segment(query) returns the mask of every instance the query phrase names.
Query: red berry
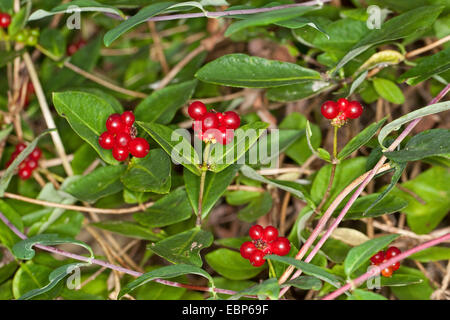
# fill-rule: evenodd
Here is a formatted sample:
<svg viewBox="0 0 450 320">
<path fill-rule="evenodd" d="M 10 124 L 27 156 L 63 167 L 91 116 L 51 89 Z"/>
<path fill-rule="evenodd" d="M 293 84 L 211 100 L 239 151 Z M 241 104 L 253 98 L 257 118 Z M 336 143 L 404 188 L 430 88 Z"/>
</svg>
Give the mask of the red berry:
<svg viewBox="0 0 450 320">
<path fill-rule="evenodd" d="M 117 145 L 115 145 L 112 150 L 112 154 L 114 158 L 118 161 L 125 161 L 128 157 L 129 153 L 128 148 L 123 146 Z"/>
<path fill-rule="evenodd" d="M 135 157 L 142 158 L 146 156 L 149 152 L 150 147 L 147 141 L 143 138 L 135 138 L 130 141 L 128 145 L 128 148 L 131 154 Z"/>
<path fill-rule="evenodd" d="M 386 252 L 386 259 L 389 259 L 395 256 L 396 256 L 401 253 L 401 250 L 394 246 L 390 247 L 389 247 Z"/>
<path fill-rule="evenodd" d="M 257 240 L 261 239 L 263 235 L 264 229 L 262 226 L 258 225 L 255 225 L 251 227 L 249 231 L 249 235 L 253 240 Z"/>
<path fill-rule="evenodd" d="M 192 127 L 195 133 L 196 132 L 203 132 L 202 127 L 202 121 L 196 120 L 192 122 L 194 123 L 193 124 Z"/>
<path fill-rule="evenodd" d="M 87 43 L 84 39 L 80 39 L 75 45 L 76 45 L 78 50 L 84 47 Z"/>
<path fill-rule="evenodd" d="M 377 265 L 383 262 L 385 258 L 385 255 L 383 251 L 380 251 L 378 252 L 370 258 L 371 263 Z"/>
<path fill-rule="evenodd" d="M 234 131 L 230 129 L 228 129 L 222 126 L 220 126 L 217 133 L 215 139 L 216 137 L 217 142 L 223 145 L 226 145 L 232 141 L 233 141 L 234 135 Z"/>
<path fill-rule="evenodd" d="M 264 254 L 261 250 L 257 250 L 253 252 L 249 259 L 251 264 L 256 267 L 262 266 L 265 263 Z"/>
<path fill-rule="evenodd" d="M 321 112 L 324 117 L 328 119 L 334 119 L 339 113 L 339 108 L 336 102 L 332 101 L 327 101 L 321 105 Z"/>
<path fill-rule="evenodd" d="M 271 245 L 271 244 L 267 245 L 262 249 L 262 252 L 264 253 L 264 257 L 266 255 L 269 255 L 273 253 L 273 249 Z"/>
<path fill-rule="evenodd" d="M 5 28 L 6 28 L 10 25 L 11 21 L 11 16 L 9 14 L 5 13 L 0 13 L 0 27 Z"/>
<path fill-rule="evenodd" d="M 115 141 L 114 134 L 110 132 L 107 131 L 103 133 L 100 136 L 98 141 L 101 147 L 108 150 L 113 148 L 115 143 Z"/>
<path fill-rule="evenodd" d="M 33 170 L 37 168 L 38 164 L 36 160 L 32 158 L 29 158 L 25 160 L 25 164 L 27 168 L 28 167 L 31 170 Z"/>
<path fill-rule="evenodd" d="M 288 254 L 290 251 L 291 247 L 290 243 L 288 239 L 283 237 L 280 237 L 274 241 L 271 245 L 273 253 L 280 256 L 284 256 Z"/>
<path fill-rule="evenodd" d="M 203 132 L 204 132 L 210 129 L 217 129 L 219 126 L 219 121 L 215 113 L 209 112 L 207 112 L 202 118 L 202 128 Z"/>
<path fill-rule="evenodd" d="M 395 271 L 399 269 L 400 267 L 400 262 L 397 262 L 393 264 L 392 265 L 391 267 L 393 271 Z"/>
<path fill-rule="evenodd" d="M 263 240 L 267 242 L 271 242 L 277 239 L 278 237 L 278 232 L 276 228 L 272 226 L 268 226 L 264 229 L 263 234 Z"/>
<path fill-rule="evenodd" d="M 29 156 L 30 157 L 35 160 L 38 161 L 41 157 L 42 156 L 42 152 L 40 148 L 36 147 L 31 153 Z"/>
<path fill-rule="evenodd" d="M 18 143 L 20 144 L 17 144 L 15 150 L 19 153 L 23 151 L 26 147 L 26 144 L 22 143 Z"/>
<path fill-rule="evenodd" d="M 106 127 L 108 132 L 115 133 L 123 132 L 124 128 L 125 130 L 125 125 L 120 115 L 116 113 L 109 116 L 106 122 Z"/>
<path fill-rule="evenodd" d="M 76 44 L 70 44 L 67 48 L 66 52 L 68 56 L 71 56 L 75 54 L 78 50 L 78 48 Z"/>
<path fill-rule="evenodd" d="M 340 98 L 339 100 L 338 98 L 337 105 L 338 107 L 340 112 L 345 112 L 347 109 L 349 105 L 349 101 L 348 100 L 344 98 Z"/>
<path fill-rule="evenodd" d="M 346 116 L 347 117 L 351 119 L 355 119 L 361 116 L 363 109 L 360 103 L 356 101 L 351 101 L 348 106 L 345 112 L 344 113 Z"/>
<path fill-rule="evenodd" d="M 115 141 L 114 139 L 115 145 L 119 145 L 125 147 L 127 147 L 129 143 L 131 140 L 131 136 L 128 134 L 121 132 L 117 134 L 116 133 Z"/>
<path fill-rule="evenodd" d="M 246 259 L 249 259 L 254 251 L 257 250 L 257 249 L 253 243 L 249 241 L 246 241 L 241 245 L 240 250 L 241 256 Z"/>
<path fill-rule="evenodd" d="M 135 116 L 134 116 L 133 112 L 129 111 L 126 111 L 122 113 L 121 118 L 126 127 L 130 127 L 134 124 L 135 120 Z"/>
<path fill-rule="evenodd" d="M 381 274 L 385 277 L 391 277 L 393 273 L 392 267 L 388 267 L 386 268 L 382 270 L 381 269 Z"/>
<path fill-rule="evenodd" d="M 18 173 L 20 178 L 23 180 L 26 180 L 30 178 L 32 174 L 32 170 L 28 168 L 25 165 L 25 167 L 20 169 Z"/>
<path fill-rule="evenodd" d="M 222 125 L 223 124 L 224 114 L 219 112 L 217 112 L 216 115 L 218 119 L 220 124 Z"/>
<path fill-rule="evenodd" d="M 201 102 L 199 101 L 195 101 L 191 103 L 188 108 L 188 113 L 191 118 L 195 120 L 201 120 L 203 116 L 207 113 L 207 109 L 205 105 Z"/>
<path fill-rule="evenodd" d="M 240 118 L 238 114 L 232 111 L 228 111 L 223 114 L 222 124 L 227 128 L 232 129 L 234 129 L 232 130 L 239 128 L 240 124 Z"/>
</svg>

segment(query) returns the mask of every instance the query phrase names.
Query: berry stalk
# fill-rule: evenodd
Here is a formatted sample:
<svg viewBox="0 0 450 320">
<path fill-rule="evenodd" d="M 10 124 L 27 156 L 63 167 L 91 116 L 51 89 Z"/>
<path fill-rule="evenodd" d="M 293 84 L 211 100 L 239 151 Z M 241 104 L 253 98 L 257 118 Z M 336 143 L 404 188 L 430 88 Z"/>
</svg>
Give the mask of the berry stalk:
<svg viewBox="0 0 450 320">
<path fill-rule="evenodd" d="M 202 210 L 203 200 L 204 188 L 207 170 L 208 170 L 208 161 L 211 145 L 211 143 L 206 143 L 204 154 L 201 177 L 200 180 L 199 200 L 198 203 L 198 213 L 197 217 L 196 226 L 200 227 L 202 223 Z"/>
</svg>

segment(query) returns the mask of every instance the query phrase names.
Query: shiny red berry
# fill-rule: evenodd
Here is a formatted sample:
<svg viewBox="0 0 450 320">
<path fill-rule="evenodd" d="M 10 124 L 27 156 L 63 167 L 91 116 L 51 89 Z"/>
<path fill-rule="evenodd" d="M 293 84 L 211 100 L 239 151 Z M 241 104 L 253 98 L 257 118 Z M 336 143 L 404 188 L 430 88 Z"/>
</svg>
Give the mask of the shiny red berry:
<svg viewBox="0 0 450 320">
<path fill-rule="evenodd" d="M 129 111 L 126 111 L 121 114 L 121 118 L 126 127 L 130 127 L 134 124 L 135 120 L 135 116 L 134 116 L 133 112 Z"/>
<path fill-rule="evenodd" d="M 339 100 L 338 98 L 337 105 L 338 107 L 340 112 L 345 112 L 347 109 L 349 105 L 349 101 L 348 100 L 344 98 L 340 98 Z"/>
<path fill-rule="evenodd" d="M 219 126 L 219 121 L 215 113 L 209 112 L 207 112 L 202 118 L 202 128 L 203 132 L 204 132 L 210 129 L 217 129 Z"/>
<path fill-rule="evenodd" d="M 199 101 L 195 101 L 191 103 L 188 108 L 188 113 L 191 118 L 195 120 L 201 120 L 203 116 L 207 113 L 207 109 L 205 105 L 201 102 Z"/>
<path fill-rule="evenodd" d="M 20 143 L 16 145 L 16 148 L 15 148 L 18 153 L 22 152 L 26 147 L 26 144 L 22 143 Z"/>
<path fill-rule="evenodd" d="M 264 254 L 261 250 L 257 250 L 253 252 L 249 259 L 251 264 L 256 267 L 262 266 L 265 263 Z"/>
<path fill-rule="evenodd" d="M 222 126 L 220 126 L 216 135 L 216 138 L 217 142 L 223 145 L 226 145 L 232 141 L 233 141 L 234 136 L 234 132 L 232 129 L 228 129 Z"/>
<path fill-rule="evenodd" d="M 29 156 L 30 157 L 35 160 L 38 161 L 41 157 L 42 156 L 42 152 L 40 148 L 36 147 L 31 153 Z"/>
<path fill-rule="evenodd" d="M 381 269 L 381 274 L 385 277 L 391 277 L 393 273 L 393 271 L 392 267 L 388 267 L 386 268 L 382 270 Z"/>
<path fill-rule="evenodd" d="M 249 259 L 254 251 L 257 250 L 257 249 L 253 243 L 249 241 L 246 241 L 241 245 L 240 250 L 241 256 L 246 259 Z"/>
<path fill-rule="evenodd" d="M 385 258 L 385 255 L 383 251 L 380 251 L 378 252 L 370 258 L 371 263 L 377 265 L 383 262 Z"/>
<path fill-rule="evenodd" d="M 6 28 L 10 25 L 11 21 L 11 16 L 9 14 L 5 13 L 0 13 L 0 27 L 5 28 Z"/>
<path fill-rule="evenodd" d="M 146 156 L 149 153 L 150 147 L 148 143 L 144 138 L 138 138 L 140 137 L 133 139 L 129 142 L 128 147 L 130 153 L 135 157 L 142 158 Z"/>
<path fill-rule="evenodd" d="M 287 255 L 290 251 L 291 247 L 290 242 L 287 238 L 283 237 L 280 237 L 274 241 L 271 245 L 272 250 L 273 254 L 281 256 L 283 256 Z"/>
<path fill-rule="evenodd" d="M 321 112 L 324 117 L 328 119 L 334 119 L 339 113 L 339 108 L 336 102 L 332 101 L 327 101 L 321 105 Z"/>
<path fill-rule="evenodd" d="M 220 125 L 221 125 L 223 124 L 224 114 L 220 112 L 217 112 L 216 115 L 219 121 Z"/>
<path fill-rule="evenodd" d="M 353 119 L 359 118 L 362 115 L 363 109 L 360 103 L 356 101 L 351 101 L 348 106 L 345 112 L 344 113 L 348 118 Z"/>
<path fill-rule="evenodd" d="M 386 259 L 389 259 L 400 254 L 401 252 L 401 250 L 394 246 L 389 247 L 386 251 Z"/>
<path fill-rule="evenodd" d="M 271 242 L 277 239 L 278 237 L 278 232 L 276 228 L 272 226 L 268 226 L 264 229 L 263 234 L 263 240 L 267 242 Z"/>
<path fill-rule="evenodd" d="M 132 140 L 130 135 L 122 132 L 117 134 L 116 133 L 115 139 L 114 141 L 116 145 L 121 145 L 119 146 L 127 147 L 130 141 Z"/>
<path fill-rule="evenodd" d="M 113 148 L 115 144 L 115 141 L 114 134 L 110 132 L 106 131 L 100 135 L 99 140 L 98 140 L 101 147 L 108 150 Z"/>
<path fill-rule="evenodd" d="M 257 240 L 261 239 L 263 235 L 264 229 L 262 226 L 258 225 L 255 225 L 251 227 L 249 231 L 249 235 L 253 240 Z"/>
<path fill-rule="evenodd" d="M 115 145 L 112 150 L 112 154 L 114 158 L 118 161 L 124 161 L 128 158 L 129 154 L 128 148 L 123 146 L 117 145 Z"/>
<path fill-rule="evenodd" d="M 33 170 L 37 168 L 38 164 L 36 160 L 32 158 L 29 158 L 24 161 L 26 166 L 27 167 L 31 170 Z"/>
<path fill-rule="evenodd" d="M 228 111 L 223 114 L 222 124 L 226 127 L 226 128 L 235 130 L 235 129 L 239 128 L 240 124 L 241 121 L 239 116 L 236 112 L 232 111 Z"/>
<path fill-rule="evenodd" d="M 32 170 L 26 167 L 19 169 L 18 175 L 22 180 L 26 180 L 30 178 L 32 174 Z"/>
<path fill-rule="evenodd" d="M 393 264 L 392 263 L 391 267 L 393 271 L 395 271 L 399 269 L 400 267 L 400 262 L 397 262 Z"/>
<path fill-rule="evenodd" d="M 108 132 L 115 133 L 123 132 L 124 128 L 125 130 L 125 125 L 120 115 L 116 113 L 109 116 L 106 122 L 106 127 Z"/>
</svg>

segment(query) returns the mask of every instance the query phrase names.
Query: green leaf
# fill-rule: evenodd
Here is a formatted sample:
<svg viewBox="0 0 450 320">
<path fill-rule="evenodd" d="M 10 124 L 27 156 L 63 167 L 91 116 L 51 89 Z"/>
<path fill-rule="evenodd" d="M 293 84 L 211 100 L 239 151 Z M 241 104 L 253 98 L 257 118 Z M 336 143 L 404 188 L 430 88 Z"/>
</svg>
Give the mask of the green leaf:
<svg viewBox="0 0 450 320">
<path fill-rule="evenodd" d="M 68 13 L 68 14 L 76 12 L 100 12 L 109 13 L 114 15 L 118 15 L 124 17 L 123 13 L 115 7 L 102 4 L 92 0 L 75 0 L 68 3 L 64 3 L 59 5 L 48 11 L 40 9 L 35 11 L 30 16 L 28 20 L 31 21 L 37 20 L 60 13 Z M 69 8 L 72 6 L 77 6 L 76 10 Z"/>
<path fill-rule="evenodd" d="M 151 227 L 161 227 L 177 223 L 189 219 L 192 214 L 192 209 L 189 204 L 188 197 L 185 190 L 182 188 L 178 188 L 157 201 L 143 212 L 134 214 L 134 219 L 144 226 Z"/>
<path fill-rule="evenodd" d="M 353 220 L 372 217 L 376 217 L 380 216 L 384 214 L 388 214 L 400 211 L 408 205 L 408 202 L 403 199 L 389 195 L 385 197 L 378 193 L 374 193 L 363 197 L 358 198 L 349 210 L 343 220 Z M 344 207 L 345 203 L 343 203 L 337 209 L 335 215 Z M 383 200 L 378 201 L 379 197 Z"/>
<path fill-rule="evenodd" d="M 141 102 L 135 109 L 135 116 L 138 121 L 147 122 L 155 122 L 163 124 L 167 124 L 171 122 L 177 112 L 182 106 L 186 105 L 193 94 L 197 84 L 197 80 L 193 80 L 169 86 L 159 90 L 155 91 Z"/>
<path fill-rule="evenodd" d="M 66 52 L 66 40 L 62 32 L 56 29 L 52 29 L 46 28 L 40 33 L 39 43 L 44 49 L 48 51 L 56 57 L 60 58 L 64 56 Z"/>
<path fill-rule="evenodd" d="M 254 152 L 250 156 L 250 161 L 255 161 L 256 163 L 257 156 L 254 148 L 250 149 L 257 141 L 260 136 L 265 132 L 268 125 L 267 123 L 258 121 L 242 126 L 234 131 L 234 139 L 232 143 L 224 145 L 217 143 L 212 147 L 210 156 L 208 162 L 211 166 L 210 170 L 214 172 L 220 172 L 232 164 L 237 162 L 239 164 L 244 163 L 245 159 L 244 155 L 249 149 Z"/>
<path fill-rule="evenodd" d="M 204 186 L 202 208 L 202 219 L 206 218 L 211 210 L 225 192 L 232 181 L 235 177 L 240 166 L 232 165 L 222 171 L 217 173 L 209 171 L 206 174 Z M 198 215 L 198 207 L 200 187 L 200 177 L 191 173 L 189 170 L 185 169 L 183 175 L 187 193 L 191 205 L 196 215 Z"/>
<path fill-rule="evenodd" d="M 317 291 L 321 289 L 322 285 L 321 281 L 317 278 L 310 276 L 301 276 L 291 280 L 290 280 L 282 284 L 282 287 L 290 286 L 303 290 L 313 290 Z"/>
<path fill-rule="evenodd" d="M 421 272 L 419 270 L 402 266 L 400 269 L 395 272 L 395 275 L 404 275 L 420 277 L 423 281 L 421 283 L 408 285 L 404 286 L 393 286 L 389 288 L 399 300 L 430 300 L 431 294 L 436 290 L 431 287 L 426 276 Z"/>
<path fill-rule="evenodd" d="M 118 192 L 122 190 L 123 186 L 120 180 L 120 177 L 127 167 L 121 164 L 120 166 L 109 166 L 99 167 L 87 175 L 83 176 L 69 184 L 64 190 L 76 198 L 80 200 L 92 203 L 99 199 Z"/>
<path fill-rule="evenodd" d="M 332 161 L 331 160 L 331 157 L 328 151 L 325 150 L 321 148 L 318 148 L 317 151 L 313 145 L 313 141 L 312 134 L 313 134 L 310 123 L 308 120 L 306 123 L 306 132 L 307 144 L 311 152 L 318 157 L 328 162 Z"/>
<path fill-rule="evenodd" d="M 387 79 L 381 78 L 374 78 L 373 81 L 374 88 L 379 95 L 388 101 L 393 103 L 396 104 L 402 104 L 405 102 L 405 98 L 402 92 L 398 86 L 392 81 Z"/>
<path fill-rule="evenodd" d="M 199 176 L 201 172 L 198 166 L 200 162 L 199 156 L 191 145 L 189 132 L 185 129 L 182 134 L 180 130 L 175 131 L 166 126 L 154 123 L 145 123 L 137 121 L 136 123 L 146 131 L 171 157 L 172 161 L 181 164 L 195 174 Z"/>
<path fill-rule="evenodd" d="M 400 82 L 405 81 L 410 85 L 416 85 L 421 82 L 428 79 L 433 76 L 441 73 L 446 71 L 450 69 L 450 47 L 447 48 L 437 53 L 430 56 L 424 58 L 419 61 L 417 65 L 401 75 L 398 80 Z"/>
<path fill-rule="evenodd" d="M 265 266 L 257 267 L 252 266 L 249 261 L 241 257 L 240 253 L 232 250 L 221 248 L 223 249 L 218 249 L 209 253 L 205 256 L 206 262 L 218 273 L 224 277 L 233 280 L 243 280 L 250 279 L 258 275 L 261 271 L 265 269 Z"/>
<path fill-rule="evenodd" d="M 362 131 L 350 140 L 342 149 L 338 154 L 337 157 L 339 160 L 343 160 L 368 142 L 372 138 L 385 122 L 386 117 L 378 122 L 375 122 L 368 126 Z"/>
<path fill-rule="evenodd" d="M 173 263 L 184 263 L 196 266 L 201 267 L 203 263 L 200 255 L 200 251 L 210 246 L 213 241 L 213 236 L 210 232 L 202 230 L 199 228 L 193 228 L 165 239 L 156 243 L 149 245 L 148 248 L 156 254 L 165 259 Z"/>
<path fill-rule="evenodd" d="M 17 228 L 22 232 L 24 231 L 24 226 L 20 215 L 10 206 L 4 201 L 0 199 L 0 212 Z M 0 241 L 2 244 L 10 249 L 14 246 L 14 244 L 22 240 L 0 219 Z"/>
<path fill-rule="evenodd" d="M 381 146 L 384 147 L 383 142 L 388 135 L 393 131 L 399 130 L 402 125 L 411 121 L 415 119 L 423 117 L 428 115 L 450 110 L 450 101 L 438 103 L 424 107 L 409 113 L 393 121 L 382 128 L 378 136 L 378 140 Z"/>
<path fill-rule="evenodd" d="M 19 269 L 14 276 L 13 280 L 12 287 L 13 294 L 15 299 L 19 299 L 24 294 L 32 290 L 41 288 L 47 284 L 49 275 L 53 271 L 50 267 L 38 264 L 32 261 L 28 261 L 27 263 L 23 263 Z M 54 299 L 54 293 L 50 292 L 45 292 L 44 295 L 45 299 Z"/>
<path fill-rule="evenodd" d="M 268 298 L 272 300 L 277 300 L 280 292 L 280 288 L 276 278 L 272 278 L 266 280 L 261 283 L 254 286 L 250 288 L 243 290 L 236 294 L 230 297 L 228 300 L 236 300 L 240 299 L 243 295 L 254 295 L 258 296 L 258 299 L 263 300 Z"/>
<path fill-rule="evenodd" d="M 99 222 L 90 224 L 91 226 L 119 234 L 127 237 L 146 240 L 153 241 L 158 241 L 163 239 L 164 237 L 162 233 L 157 233 L 152 231 L 148 228 L 132 222 L 126 221 L 103 221 Z"/>
<path fill-rule="evenodd" d="M 398 162 L 403 162 L 420 160 L 427 157 L 441 155 L 446 155 L 450 153 L 450 130 L 446 129 L 432 129 L 422 132 L 421 132 L 410 139 L 402 150 L 384 153 L 389 159 Z"/>
<path fill-rule="evenodd" d="M 284 181 L 272 179 L 268 179 L 258 174 L 255 170 L 248 166 L 244 165 L 240 168 L 242 174 L 251 179 L 264 183 L 269 184 L 288 192 L 302 200 L 310 201 L 309 196 L 303 186 L 298 184 L 294 182 Z"/>
<path fill-rule="evenodd" d="M 347 299 L 348 300 L 388 300 L 388 299 L 381 295 L 373 292 L 360 289 L 354 289 L 352 293 Z"/>
<path fill-rule="evenodd" d="M 353 94 L 356 90 L 364 81 L 365 80 L 368 73 L 367 69 L 366 71 L 365 71 L 358 75 L 352 83 L 348 93 L 346 97 L 348 97 L 347 98 Z"/>
<path fill-rule="evenodd" d="M 426 249 L 409 256 L 410 259 L 413 259 L 422 262 L 438 261 L 443 260 L 450 260 L 450 248 L 446 247 L 431 247 Z"/>
<path fill-rule="evenodd" d="M 283 102 L 287 102 L 300 100 L 313 97 L 330 88 L 331 88 L 331 84 L 328 82 L 317 80 L 312 80 L 296 84 L 286 85 L 278 87 L 274 87 L 267 90 L 266 95 L 268 99 L 272 101 Z"/>
<path fill-rule="evenodd" d="M 3 283 L 10 278 L 11 278 L 17 269 L 19 265 L 14 259 L 13 261 L 9 262 L 5 262 L 0 269 L 0 284 Z"/>
<path fill-rule="evenodd" d="M 295 258 L 275 255 L 269 255 L 264 258 L 269 259 L 274 261 L 278 261 L 285 264 L 294 266 L 299 269 L 304 273 L 329 283 L 335 287 L 340 287 L 341 281 L 339 278 L 325 269 L 312 264 L 297 260 Z"/>
<path fill-rule="evenodd" d="M 139 192 L 152 192 L 162 194 L 170 192 L 171 182 L 171 162 L 169 156 L 161 149 L 152 149 L 145 158 L 139 158 L 133 157 L 128 166 L 126 172 L 122 175 L 121 180 L 128 189 Z"/>
<path fill-rule="evenodd" d="M 22 50 L 6 51 L 0 51 L 0 67 L 4 67 L 6 65 L 10 62 L 11 62 L 17 57 L 22 56 L 25 51 L 25 49 L 20 49 Z"/>
<path fill-rule="evenodd" d="M 274 87 L 290 84 L 299 83 L 307 80 L 320 79 L 320 74 L 316 71 L 302 67 L 298 65 L 290 63 L 250 56 L 243 54 L 227 54 L 203 66 L 196 74 L 196 78 L 205 82 L 234 87 L 265 88 Z"/>
<path fill-rule="evenodd" d="M 114 41 L 126 32 L 138 25 L 145 22 L 149 18 L 153 17 L 169 7 L 175 3 L 172 2 L 163 2 L 149 5 L 143 8 L 135 15 L 129 18 L 116 27 L 106 33 L 104 37 L 104 43 L 107 47 Z"/>
<path fill-rule="evenodd" d="M 27 22 L 27 18 L 30 12 L 31 8 L 31 2 L 28 2 L 27 4 L 20 9 L 20 11 L 12 16 L 10 25 L 8 27 L 8 35 L 13 39 L 19 32 L 25 28 Z"/>
<path fill-rule="evenodd" d="M 90 93 L 73 91 L 68 91 L 59 93 L 53 93 L 53 102 L 59 115 L 66 118 L 72 128 L 79 136 L 93 147 L 104 161 L 111 165 L 120 163 L 114 159 L 110 150 L 106 150 L 100 147 L 98 140 L 99 136 L 106 130 L 105 124 L 108 117 L 115 112 L 114 108 L 105 100 L 96 95 Z"/>
<path fill-rule="evenodd" d="M 362 265 L 367 262 L 376 253 L 384 248 L 388 245 L 400 235 L 392 234 L 394 235 L 390 235 L 384 236 L 369 240 L 362 244 L 358 246 L 351 249 L 348 254 L 344 262 L 344 267 L 345 273 L 349 276 Z"/>
<path fill-rule="evenodd" d="M 56 234 L 41 234 L 23 240 L 15 244 L 12 250 L 13 255 L 18 259 L 27 260 L 32 259 L 35 255 L 35 251 L 32 246 L 38 245 L 42 245 L 46 246 L 49 245 L 72 244 L 81 246 L 88 250 L 92 259 L 94 256 L 92 249 L 88 245 L 83 242 L 70 238 L 65 238 L 60 236 Z"/>
<path fill-rule="evenodd" d="M 423 278 L 419 276 L 414 275 L 400 274 L 396 272 L 390 278 L 382 277 L 381 278 L 380 285 L 383 286 L 396 287 L 405 286 L 413 284 L 419 284 L 423 282 L 424 282 Z"/>
<path fill-rule="evenodd" d="M 44 293 L 48 292 L 54 288 L 63 280 L 73 272 L 74 270 L 83 266 L 88 266 L 91 264 L 85 263 L 75 263 L 66 265 L 60 267 L 51 272 L 48 279 L 49 283 L 45 286 L 41 288 L 32 290 L 28 292 L 21 296 L 18 300 L 29 300 L 33 298 L 41 295 Z"/>
<path fill-rule="evenodd" d="M 248 206 L 238 212 L 238 218 L 243 221 L 250 222 L 255 222 L 258 218 L 263 216 L 269 212 L 272 208 L 272 197 L 269 192 L 261 193 L 259 197 L 252 200 L 248 205 Z"/>
<path fill-rule="evenodd" d="M 5 171 L 2 176 L 0 180 L 0 197 L 2 197 L 7 188 L 16 169 L 28 156 L 34 150 L 38 143 L 41 138 L 55 129 L 49 129 L 42 133 L 30 143 L 28 145 L 15 159 Z"/>
<path fill-rule="evenodd" d="M 234 33 L 250 27 L 264 26 L 278 22 L 295 18 L 304 14 L 310 11 L 317 10 L 318 7 L 309 6 L 304 6 L 302 7 L 296 7 L 278 10 L 251 15 L 243 17 L 244 19 L 233 23 L 228 27 L 225 33 L 225 36 L 228 37 Z"/>
<path fill-rule="evenodd" d="M 431 26 L 444 8 L 440 6 L 424 6 L 406 12 L 389 20 L 382 24 L 380 29 L 372 29 L 356 44 L 353 47 L 340 61 L 335 68 L 335 72 L 341 68 L 351 60 L 360 54 L 372 47 L 380 44 L 393 41 L 407 37 L 415 33 L 417 34 Z"/>
<path fill-rule="evenodd" d="M 209 281 L 214 289 L 214 282 L 211 276 L 205 271 L 198 267 L 190 265 L 182 264 L 175 265 L 165 266 L 149 272 L 144 274 L 128 284 L 122 288 L 118 296 L 119 299 L 125 295 L 129 293 L 135 289 L 153 280 L 158 279 L 167 279 L 186 274 L 193 274 L 198 275 L 204 277 L 209 280 Z"/>
<path fill-rule="evenodd" d="M 397 189 L 392 190 L 390 193 L 407 201 L 409 205 L 401 211 L 406 214 L 408 225 L 412 231 L 418 234 L 427 234 L 437 227 L 442 220 L 448 213 L 448 209 L 450 206 L 450 191 L 448 187 L 448 182 L 450 178 L 450 174 L 449 169 L 437 166 L 430 168 L 413 179 L 402 184 L 403 187 L 411 191 L 415 196 Z M 416 196 L 420 198 L 419 202 Z"/>
</svg>

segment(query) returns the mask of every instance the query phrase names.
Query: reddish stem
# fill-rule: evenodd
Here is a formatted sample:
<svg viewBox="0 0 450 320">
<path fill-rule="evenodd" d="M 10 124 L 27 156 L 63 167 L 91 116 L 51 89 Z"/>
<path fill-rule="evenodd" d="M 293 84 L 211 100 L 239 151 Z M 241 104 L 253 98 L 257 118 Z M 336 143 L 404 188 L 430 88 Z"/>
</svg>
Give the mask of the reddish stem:
<svg viewBox="0 0 450 320">
<path fill-rule="evenodd" d="M 450 232 L 445 235 L 440 237 L 424 243 L 416 247 L 406 251 L 398 255 L 379 265 L 378 268 L 373 268 L 369 271 L 328 295 L 321 300 L 332 300 L 336 298 L 342 294 L 346 291 L 359 285 L 371 277 L 379 274 L 379 270 L 383 270 L 383 269 L 388 267 L 395 263 L 404 259 L 415 253 L 423 250 L 443 242 L 450 240 Z"/>
</svg>

